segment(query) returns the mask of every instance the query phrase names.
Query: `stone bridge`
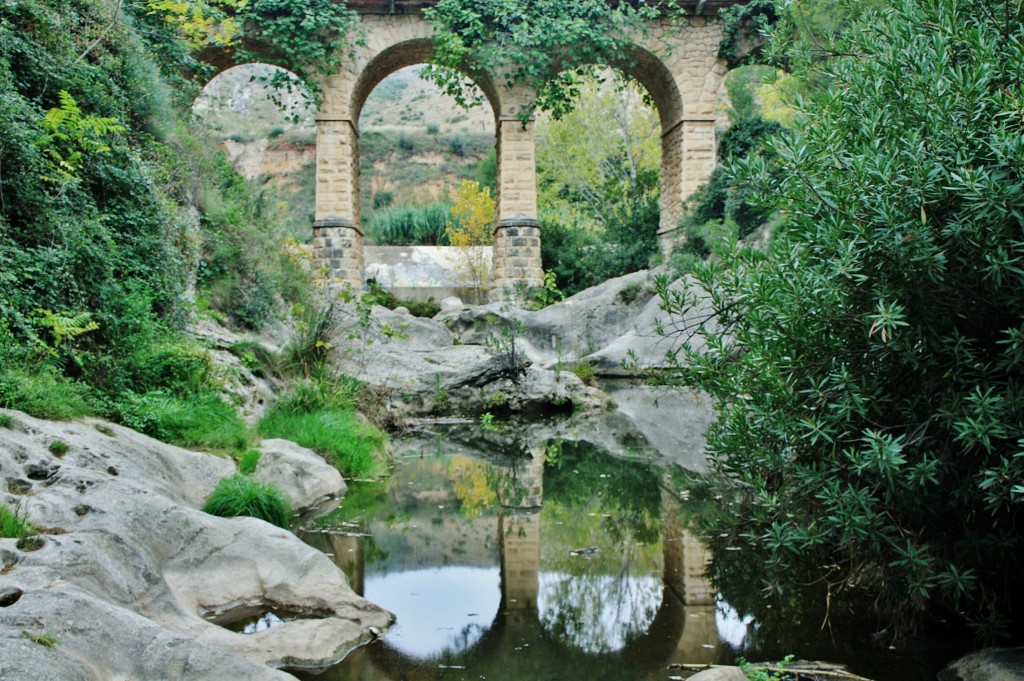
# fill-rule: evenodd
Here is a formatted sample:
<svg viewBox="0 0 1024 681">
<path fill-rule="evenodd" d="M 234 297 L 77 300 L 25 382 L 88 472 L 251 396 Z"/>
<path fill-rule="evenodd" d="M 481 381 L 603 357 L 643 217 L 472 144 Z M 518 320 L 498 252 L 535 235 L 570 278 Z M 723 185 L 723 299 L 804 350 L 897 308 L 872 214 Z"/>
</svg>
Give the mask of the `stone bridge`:
<svg viewBox="0 0 1024 681">
<path fill-rule="evenodd" d="M 427 62 L 432 50 L 432 25 L 422 16 L 422 8 L 436 4 L 436 0 L 350 0 L 349 6 L 360 12 L 365 41 L 338 72 L 323 79 L 323 100 L 317 115 L 316 198 L 313 246 L 315 271 L 325 273 L 330 280 L 361 286 L 364 275 L 364 233 L 360 217 L 359 182 L 359 118 L 368 96 L 384 78 L 404 67 Z M 718 96 L 727 67 L 718 54 L 723 29 L 717 10 L 744 0 L 674 0 L 690 14 L 683 20 L 664 17 L 653 22 L 617 66 L 643 84 L 658 109 L 662 133 L 661 212 L 659 234 L 665 249 L 669 233 L 676 229 L 686 198 L 708 179 L 716 161 L 716 123 L 724 122 Z M 473 78 L 488 100 L 495 114 L 497 157 L 497 218 L 494 230 L 493 266 L 495 295 L 518 284 L 536 286 L 542 283 L 536 180 L 534 134 L 530 123 L 524 126 L 518 115 L 533 99 L 533 92 L 523 86 L 510 87 L 492 74 L 479 74 Z"/>
</svg>

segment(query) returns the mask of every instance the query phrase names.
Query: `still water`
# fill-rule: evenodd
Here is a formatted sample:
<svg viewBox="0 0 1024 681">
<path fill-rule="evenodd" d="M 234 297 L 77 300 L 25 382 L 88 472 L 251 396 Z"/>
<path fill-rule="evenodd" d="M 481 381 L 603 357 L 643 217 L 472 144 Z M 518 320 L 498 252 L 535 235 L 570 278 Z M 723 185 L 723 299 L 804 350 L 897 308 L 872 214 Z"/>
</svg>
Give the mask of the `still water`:
<svg viewBox="0 0 1024 681">
<path fill-rule="evenodd" d="M 856 673 L 879 680 L 931 679 L 964 645 L 929 641 L 896 651 L 870 641 L 871 625 L 845 626 L 841 613 L 833 613 L 826 628 L 813 610 L 738 612 L 703 577 L 709 553 L 689 528 L 695 510 L 671 479 L 681 470 L 642 442 L 613 453 L 590 438 L 574 440 L 504 426 L 504 431 L 440 427 L 396 442 L 397 466 L 393 477 L 382 483 L 353 483 L 340 509 L 321 521 L 322 530 L 309 532 L 304 539 L 333 558 L 359 593 L 397 615 L 397 623 L 382 638 L 349 654 L 338 666 L 304 678 L 353 681 L 445 680 L 551 681 L 662 680 L 689 675 L 688 665 L 734 662 L 739 655 L 752 660 L 777 660 L 786 655 L 845 663 Z"/>
</svg>

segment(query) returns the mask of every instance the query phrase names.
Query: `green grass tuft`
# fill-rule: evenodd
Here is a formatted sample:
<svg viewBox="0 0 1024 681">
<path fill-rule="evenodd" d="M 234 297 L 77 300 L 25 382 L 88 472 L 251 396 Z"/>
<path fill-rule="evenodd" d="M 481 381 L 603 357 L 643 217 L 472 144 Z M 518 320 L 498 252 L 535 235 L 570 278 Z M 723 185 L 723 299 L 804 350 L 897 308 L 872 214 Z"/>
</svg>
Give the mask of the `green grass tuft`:
<svg viewBox="0 0 1024 681">
<path fill-rule="evenodd" d="M 16 421 L 13 417 L 8 414 L 0 414 L 0 428 L 10 429 L 14 429 L 16 426 Z"/>
<path fill-rule="evenodd" d="M 381 476 L 386 470 L 383 458 L 387 441 L 386 435 L 375 427 L 361 420 L 354 412 L 323 408 L 303 412 L 275 406 L 261 421 L 258 427 L 259 434 L 267 438 L 283 438 L 316 451 L 321 454 L 347 478 L 363 478 Z"/>
<path fill-rule="evenodd" d="M 48 449 L 50 453 L 58 457 L 65 455 L 70 450 L 70 446 L 65 442 L 61 440 L 56 440 L 49 444 Z"/>
<path fill-rule="evenodd" d="M 246 475 L 250 475 L 256 470 L 261 458 L 261 452 L 257 449 L 249 449 L 242 454 L 238 461 L 237 469 L 240 474 Z"/>
<path fill-rule="evenodd" d="M 22 637 L 47 648 L 53 648 L 59 643 L 58 639 L 51 635 L 44 632 L 38 633 L 33 633 L 23 629 L 22 633 Z"/>
<path fill-rule="evenodd" d="M 121 422 L 125 425 L 162 441 L 181 446 L 223 451 L 243 449 L 249 445 L 250 433 L 244 421 L 238 416 L 236 408 L 228 404 L 215 394 L 207 393 L 181 399 L 162 392 L 155 391 L 142 395 L 131 395 L 121 403 Z"/>
<path fill-rule="evenodd" d="M 0 369 L 0 406 L 22 411 L 39 418 L 63 420 L 69 420 L 93 413 L 94 409 L 91 401 L 92 391 L 85 384 L 60 376 L 54 368 L 42 362 L 32 370 L 20 367 L 16 368 Z"/>
<path fill-rule="evenodd" d="M 223 517 L 248 516 L 258 518 L 287 530 L 292 514 L 292 509 L 290 501 L 283 491 L 273 485 L 257 482 L 246 476 L 237 474 L 222 479 L 206 501 L 202 510 L 207 513 Z"/>
<path fill-rule="evenodd" d="M 7 538 L 15 538 L 19 539 L 31 536 L 35 533 L 35 529 L 27 520 L 24 514 L 20 513 L 17 508 L 12 509 L 8 504 L 0 504 L 0 537 Z"/>
</svg>

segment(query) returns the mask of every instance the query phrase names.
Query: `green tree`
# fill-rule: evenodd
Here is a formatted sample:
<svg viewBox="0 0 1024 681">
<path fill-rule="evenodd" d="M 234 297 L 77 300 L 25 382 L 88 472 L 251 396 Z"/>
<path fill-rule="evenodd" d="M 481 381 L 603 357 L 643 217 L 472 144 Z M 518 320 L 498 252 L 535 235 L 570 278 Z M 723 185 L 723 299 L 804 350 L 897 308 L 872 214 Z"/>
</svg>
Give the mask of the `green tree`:
<svg viewBox="0 0 1024 681">
<path fill-rule="evenodd" d="M 871 595 L 896 626 L 911 624 L 927 612 L 962 613 L 984 638 L 998 635 L 1023 594 L 1017 576 L 1024 565 L 1024 359 L 1024 103 L 1021 65 L 1024 61 L 1024 6 L 1011 0 L 896 0 L 886 12 L 870 15 L 836 41 L 837 56 L 827 60 L 793 58 L 795 75 L 831 84 L 795 104 L 800 123 L 774 145 L 784 172 L 774 174 L 762 160 L 740 167 L 750 182 L 762 184 L 761 204 L 784 218 L 767 253 L 752 253 L 733 246 L 696 271 L 696 285 L 684 294 L 661 290 L 667 308 L 687 321 L 696 337 L 681 357 L 684 375 L 715 397 L 718 417 L 706 436 L 715 467 L 731 484 L 735 507 L 714 521 L 713 543 L 741 542 L 750 547 L 767 589 L 786 592 L 799 582 L 822 580 L 831 595 L 843 590 Z"/>
<path fill-rule="evenodd" d="M 657 234 L 659 219 L 660 122 L 654 109 L 645 101 L 642 89 L 636 82 L 606 71 L 601 79 L 581 79 L 575 108 L 557 120 L 545 115 L 537 121 L 537 164 L 540 214 L 543 221 L 542 259 L 545 269 L 555 273 L 561 286 L 569 295 L 613 277 L 647 267 L 650 257 L 658 251 Z"/>
</svg>

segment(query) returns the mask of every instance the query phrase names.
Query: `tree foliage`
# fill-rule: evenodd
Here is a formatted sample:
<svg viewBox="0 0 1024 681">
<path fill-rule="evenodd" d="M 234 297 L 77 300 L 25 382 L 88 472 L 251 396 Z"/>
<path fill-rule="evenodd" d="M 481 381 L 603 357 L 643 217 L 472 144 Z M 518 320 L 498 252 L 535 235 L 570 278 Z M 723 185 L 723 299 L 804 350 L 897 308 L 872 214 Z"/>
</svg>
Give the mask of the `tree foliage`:
<svg viewBox="0 0 1024 681">
<path fill-rule="evenodd" d="M 235 61 L 272 63 L 296 74 L 314 95 L 319 94 L 318 84 L 320 76 L 334 72 L 351 52 L 352 45 L 358 38 L 355 31 L 359 15 L 344 3 L 331 0 L 146 0 L 147 13 L 158 17 L 180 35 L 190 48 L 199 55 L 206 49 L 233 49 Z M 271 82 L 276 85 L 291 87 L 293 83 L 285 76 L 276 73 Z M 201 74 L 205 70 L 192 63 Z"/>
<path fill-rule="evenodd" d="M 0 404 L 46 417 L 69 418 L 88 413 L 104 415 L 182 440 L 204 427 L 237 433 L 209 418 L 214 412 L 236 421 L 235 407 L 219 402 L 219 383 L 205 351 L 180 332 L 194 304 L 243 326 L 258 327 L 270 320 L 279 300 L 295 301 L 305 293 L 309 276 L 281 248 L 281 235 L 265 218 L 265 206 L 203 134 L 182 122 L 165 75 L 182 68 L 187 50 L 177 35 L 140 5 L 124 5 L 104 0 L 29 0 L 0 4 Z M 201 423 L 187 435 L 181 428 L 189 417 Z"/>
<path fill-rule="evenodd" d="M 824 580 L 830 592 L 850 589 L 875 595 L 877 605 L 897 623 L 911 623 L 927 612 L 961 612 L 985 638 L 998 635 L 1022 593 L 1016 576 L 1024 565 L 1024 228 L 1024 104 L 1020 64 L 1024 63 L 1024 10 L 1019 2 L 999 0 L 895 0 L 891 9 L 868 17 L 837 41 L 833 59 L 793 60 L 796 75 L 831 85 L 795 103 L 800 124 L 774 144 L 783 173 L 755 159 L 740 168 L 749 181 L 762 185 L 761 204 L 784 217 L 767 254 L 730 247 L 697 271 L 695 285 L 687 294 L 662 290 L 666 308 L 686 320 L 700 339 L 684 352 L 685 376 L 715 396 L 718 418 L 707 434 L 716 469 L 732 479 L 737 504 L 714 526 L 715 543 L 743 542 L 754 550 L 767 589 L 786 591 L 800 581 Z"/>
<path fill-rule="evenodd" d="M 570 110 L 578 78 L 591 72 L 593 64 L 621 64 L 629 53 L 633 38 L 643 33 L 645 20 L 657 15 L 658 10 L 643 3 L 609 3 L 604 0 L 579 0 L 569 3 L 558 0 L 442 0 L 425 13 L 434 25 L 434 50 L 429 68 L 423 73 L 465 106 L 478 102 L 481 95 L 470 87 L 466 74 L 489 73 L 503 80 L 510 86 L 525 85 L 536 93 L 536 100 L 520 115 L 526 120 L 531 116 L 534 107 L 553 112 L 556 117 Z"/>
<path fill-rule="evenodd" d="M 638 83 L 605 72 L 602 79 L 582 79 L 574 109 L 557 120 L 543 115 L 537 121 L 537 166 L 540 216 L 543 222 L 542 261 L 545 269 L 556 274 L 560 286 L 570 295 L 615 276 L 647 267 L 650 257 L 658 251 L 660 155 L 660 123 L 656 112 L 649 106 Z"/>
<path fill-rule="evenodd" d="M 458 249 L 458 266 L 462 278 L 466 280 L 468 285 L 475 287 L 486 287 L 490 285 L 492 277 L 490 265 L 490 255 L 482 247 L 493 244 L 493 233 L 496 216 L 496 204 L 488 189 L 471 180 L 463 180 L 457 189 L 455 200 L 451 207 L 451 218 L 445 229 L 449 244 Z"/>
</svg>

